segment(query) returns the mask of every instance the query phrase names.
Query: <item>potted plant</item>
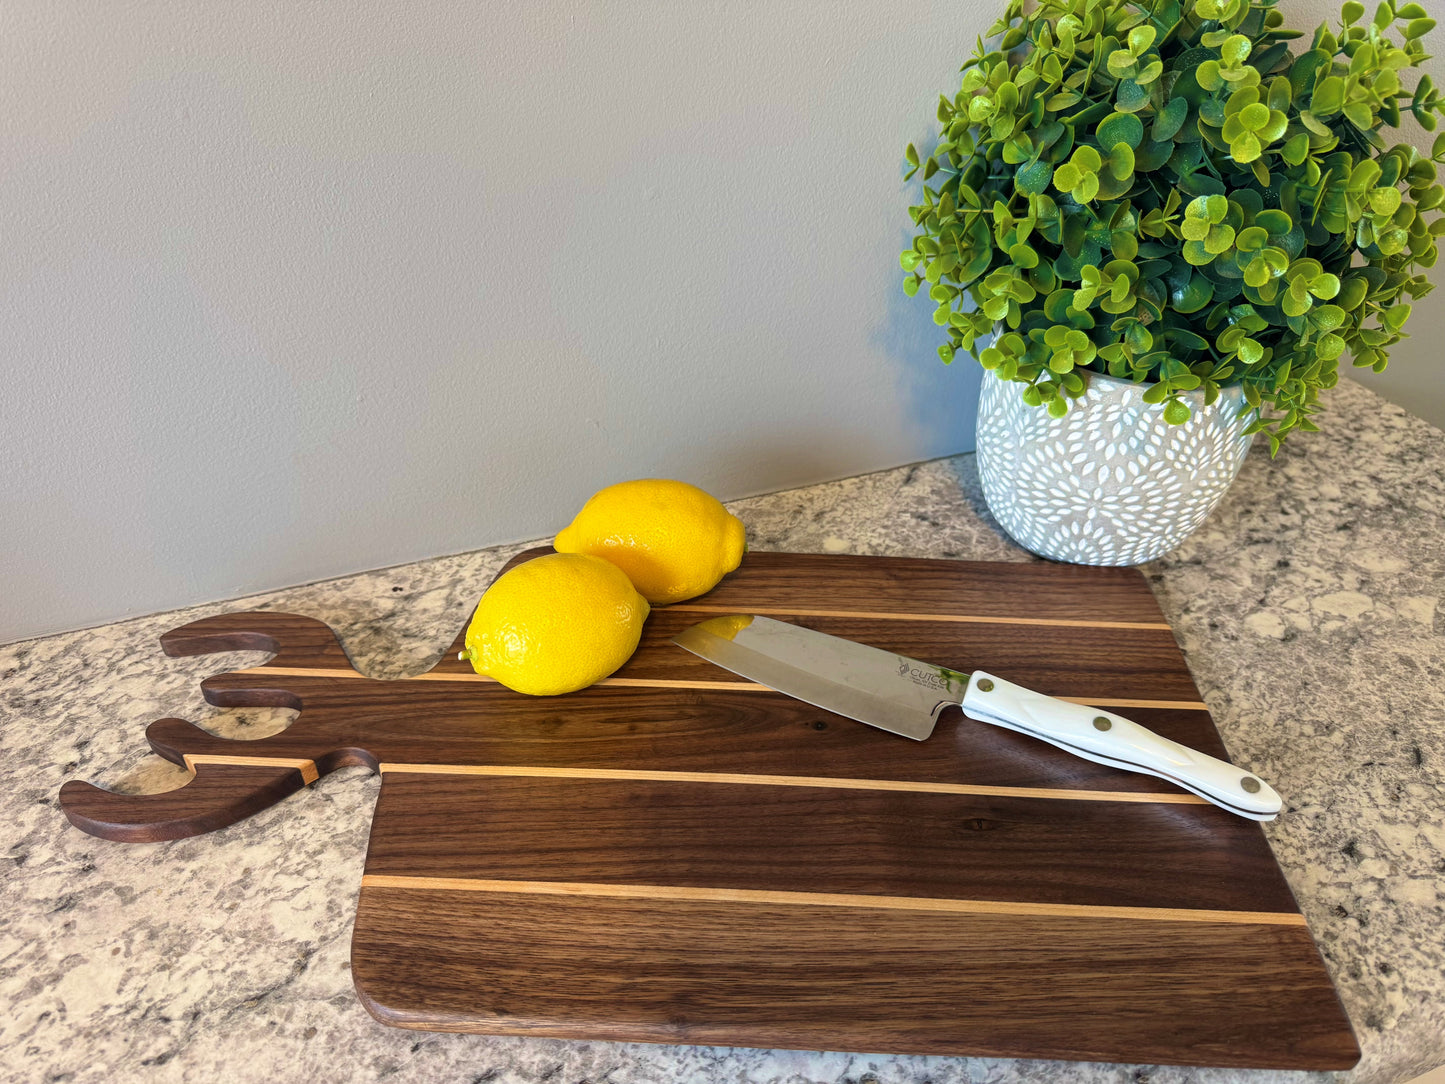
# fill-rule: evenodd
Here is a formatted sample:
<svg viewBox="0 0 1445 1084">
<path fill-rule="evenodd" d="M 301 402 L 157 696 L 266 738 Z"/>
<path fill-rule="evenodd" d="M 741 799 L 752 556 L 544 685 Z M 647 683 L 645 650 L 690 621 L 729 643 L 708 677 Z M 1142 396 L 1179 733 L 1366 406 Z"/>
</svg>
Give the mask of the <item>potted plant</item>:
<svg viewBox="0 0 1445 1084">
<path fill-rule="evenodd" d="M 1409 115 L 1430 131 L 1445 108 L 1429 77 L 1414 71 L 1425 57 L 1421 38 L 1434 24 L 1417 4 L 1383 1 L 1368 22 L 1363 4 L 1345 2 L 1337 30 L 1322 24 L 1306 47 L 1269 0 L 1036 0 L 1014 0 L 964 67 L 958 94 L 939 98 L 939 140 L 927 156 L 908 146 L 909 177 L 922 171 L 922 202 L 910 209 L 917 236 L 901 257 L 906 293 L 927 295 L 949 340 L 938 349 L 944 363 L 968 351 L 987 369 L 980 400 L 978 460 L 988 506 L 1007 531 L 1033 552 L 1083 564 L 1132 564 L 1163 555 L 1203 521 L 1233 479 L 1255 434 L 1265 434 L 1273 454 L 1292 430 L 1312 430 L 1318 390 L 1335 385 L 1339 360 L 1382 371 L 1417 299 L 1432 288 L 1419 269 L 1433 267 L 1442 220 L 1426 221 L 1445 199 L 1434 165 L 1445 155 L 1445 133 L 1427 156 L 1381 135 Z"/>
</svg>

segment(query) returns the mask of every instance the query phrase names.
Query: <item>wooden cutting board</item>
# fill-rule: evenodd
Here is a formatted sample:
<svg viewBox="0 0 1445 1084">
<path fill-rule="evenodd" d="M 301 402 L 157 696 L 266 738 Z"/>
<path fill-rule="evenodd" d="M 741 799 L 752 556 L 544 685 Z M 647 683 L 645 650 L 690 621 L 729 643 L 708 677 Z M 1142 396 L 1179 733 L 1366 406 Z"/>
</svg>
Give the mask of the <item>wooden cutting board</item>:
<svg viewBox="0 0 1445 1084">
<path fill-rule="evenodd" d="M 199 620 L 162 637 L 172 656 L 259 647 L 276 653 L 264 666 L 205 679 L 205 697 L 216 706 L 281 705 L 302 710 L 286 732 L 246 744 L 214 737 L 179 719 L 161 719 L 146 731 L 153 749 L 196 773 L 181 790 L 138 798 L 67 782 L 61 804 L 74 825 L 113 840 L 157 840 L 197 834 L 250 815 L 339 766 L 363 763 L 383 773 L 359 900 L 351 960 L 360 998 L 382 1022 L 421 1029 L 697 1044 L 1305 1069 L 1347 1069 L 1360 1053 L 1313 940 L 1259 827 L 1150 777 L 1116 771 L 948 710 L 931 740 L 919 744 L 839 717 L 753 684 L 669 644 L 673 633 L 714 613 L 762 612 L 955 669 L 982 668 L 1050 694 L 1121 711 L 1157 732 L 1220 757 L 1228 757 L 1153 595 L 1136 569 L 757 553 L 706 597 L 653 611 L 636 656 L 610 680 L 568 697 L 528 698 L 475 675 L 451 653 L 420 677 L 382 682 L 358 674 L 325 624 L 289 614 L 244 612 Z"/>
</svg>

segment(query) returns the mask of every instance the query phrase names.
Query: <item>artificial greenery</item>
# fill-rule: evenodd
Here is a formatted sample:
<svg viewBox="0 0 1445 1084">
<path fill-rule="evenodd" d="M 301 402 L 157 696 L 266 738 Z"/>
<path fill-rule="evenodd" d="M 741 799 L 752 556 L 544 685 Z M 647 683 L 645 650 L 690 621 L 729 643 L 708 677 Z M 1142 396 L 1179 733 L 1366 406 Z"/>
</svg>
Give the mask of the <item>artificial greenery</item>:
<svg viewBox="0 0 1445 1084">
<path fill-rule="evenodd" d="M 1024 399 L 1061 417 L 1092 371 L 1153 384 L 1144 395 L 1174 424 L 1190 418 L 1183 394 L 1199 388 L 1211 404 L 1222 386 L 1240 384 L 1274 450 L 1291 429 L 1312 430 L 1318 389 L 1334 385 L 1341 355 L 1380 372 L 1411 311 L 1403 297 L 1420 298 L 1432 287 L 1417 269 L 1433 267 L 1445 219 L 1425 220 L 1445 199 L 1434 163 L 1445 158 L 1445 132 L 1427 158 L 1405 143 L 1387 144 L 1379 132 L 1409 114 L 1430 131 L 1445 104 L 1425 74 L 1407 88 L 1402 80 L 1426 58 L 1420 38 L 1435 24 L 1416 3 L 1381 2 L 1370 23 L 1360 2 L 1345 2 L 1337 32 L 1322 25 L 1296 54 L 1272 0 L 1041 0 L 1014 0 L 962 69 L 961 90 L 938 104 L 939 142 L 925 159 L 908 146 L 909 177 L 923 170 L 922 203 L 909 209 L 918 234 L 901 258 L 906 293 L 926 292 L 950 338 L 938 351 L 946 363 L 963 349 L 1004 379 L 1021 382 Z"/>
</svg>

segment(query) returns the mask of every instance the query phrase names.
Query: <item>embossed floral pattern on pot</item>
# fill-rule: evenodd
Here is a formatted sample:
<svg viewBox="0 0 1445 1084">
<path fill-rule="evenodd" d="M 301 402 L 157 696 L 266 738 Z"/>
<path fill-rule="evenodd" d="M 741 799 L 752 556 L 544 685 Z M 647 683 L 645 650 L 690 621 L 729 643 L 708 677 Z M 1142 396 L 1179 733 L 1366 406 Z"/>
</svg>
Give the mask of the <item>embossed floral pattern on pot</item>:
<svg viewBox="0 0 1445 1084">
<path fill-rule="evenodd" d="M 1166 424 L 1161 407 L 1142 401 L 1148 386 L 1090 373 L 1088 388 L 1061 419 L 1023 402 L 1018 384 L 1004 382 L 988 371 L 980 393 L 977 435 L 977 460 L 983 491 L 991 512 L 1011 538 L 1034 553 L 1057 560 L 1090 565 L 1131 565 L 1153 560 L 1173 550 L 1203 523 L 1235 478 L 1254 439 L 1243 433 L 1255 416 L 1238 387 L 1226 388 L 1208 408 L 1199 392 L 1185 397 L 1193 415 L 1181 426 Z"/>
</svg>

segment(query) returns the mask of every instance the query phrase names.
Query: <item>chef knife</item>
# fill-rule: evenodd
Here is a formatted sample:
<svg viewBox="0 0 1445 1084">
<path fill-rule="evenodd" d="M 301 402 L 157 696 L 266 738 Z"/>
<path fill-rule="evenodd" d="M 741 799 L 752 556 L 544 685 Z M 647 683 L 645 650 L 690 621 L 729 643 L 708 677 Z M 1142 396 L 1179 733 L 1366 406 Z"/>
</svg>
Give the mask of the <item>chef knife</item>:
<svg viewBox="0 0 1445 1084">
<path fill-rule="evenodd" d="M 672 642 L 730 671 L 828 711 L 919 741 L 931 736 L 943 707 L 958 704 L 967 717 L 1046 741 L 1082 758 L 1125 770 L 1158 776 L 1244 818 L 1272 821 L 1283 806 L 1279 795 L 1263 780 L 1228 763 L 1165 738 L 1117 714 L 1038 693 L 983 671 L 961 672 L 763 616 L 740 614 L 710 618 L 679 633 Z"/>
</svg>

